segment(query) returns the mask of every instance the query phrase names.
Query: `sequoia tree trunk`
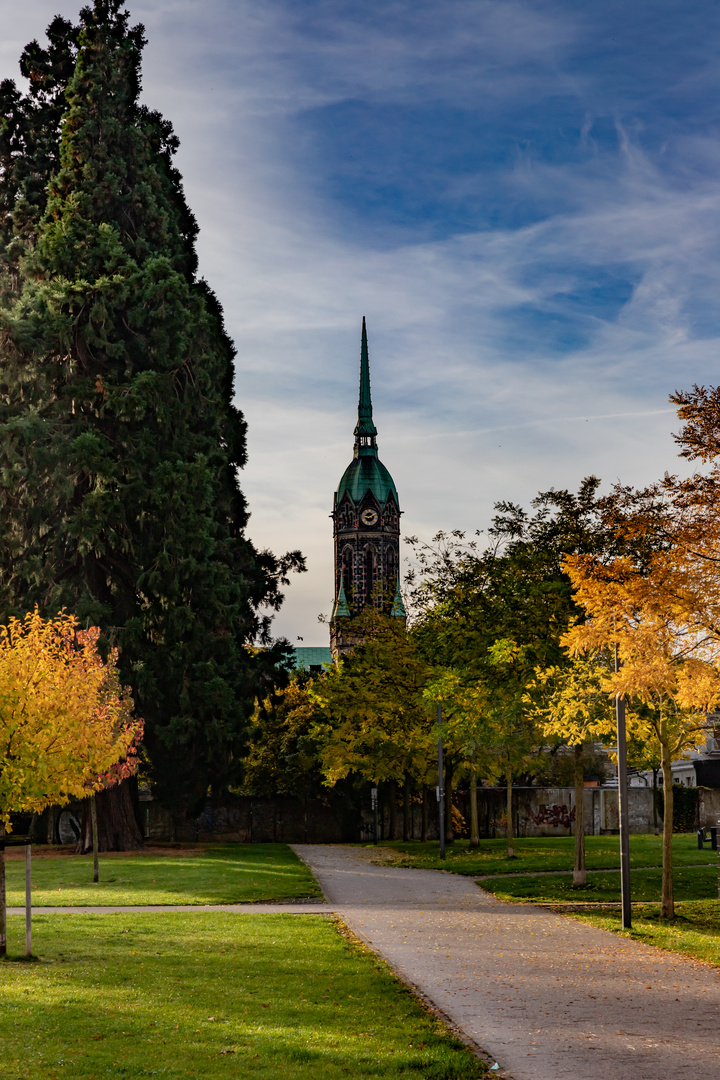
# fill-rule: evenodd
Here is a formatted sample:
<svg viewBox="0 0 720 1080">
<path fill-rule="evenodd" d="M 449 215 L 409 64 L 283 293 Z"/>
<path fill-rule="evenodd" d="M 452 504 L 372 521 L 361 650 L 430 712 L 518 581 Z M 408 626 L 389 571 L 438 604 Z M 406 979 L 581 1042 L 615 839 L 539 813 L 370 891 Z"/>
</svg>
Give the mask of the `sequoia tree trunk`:
<svg viewBox="0 0 720 1080">
<path fill-rule="evenodd" d="M 139 850 L 143 845 L 143 837 L 136 818 L 133 799 L 135 779 L 131 778 L 101 791 L 96 794 L 98 842 L 97 850 L 101 852 Z M 85 801 L 83 808 L 81 835 L 76 850 L 80 854 L 93 852 L 92 821 L 89 799 Z"/>
<path fill-rule="evenodd" d="M 673 823 L 673 800 L 671 758 L 669 747 L 666 741 L 661 738 L 661 764 L 663 775 L 663 787 L 664 803 L 662 849 L 662 880 L 661 903 L 661 919 L 671 919 L 675 918 L 673 887 L 672 845 Z"/>
<path fill-rule="evenodd" d="M 573 881 L 574 886 L 586 886 L 585 844 L 584 827 L 584 772 L 582 760 L 583 745 L 578 743 L 575 747 L 575 767 L 574 772 L 575 794 L 575 843 Z"/>
</svg>

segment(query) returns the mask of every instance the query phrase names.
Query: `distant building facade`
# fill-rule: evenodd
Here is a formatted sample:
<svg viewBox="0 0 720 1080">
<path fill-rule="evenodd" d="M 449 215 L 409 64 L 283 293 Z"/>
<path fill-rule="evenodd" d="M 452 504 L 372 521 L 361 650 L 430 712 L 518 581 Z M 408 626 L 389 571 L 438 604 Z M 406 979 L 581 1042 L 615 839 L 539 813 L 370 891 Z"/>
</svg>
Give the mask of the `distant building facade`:
<svg viewBox="0 0 720 1080">
<path fill-rule="evenodd" d="M 335 659 L 358 643 L 357 633 L 351 621 L 368 607 L 405 621 L 406 615 L 399 587 L 400 569 L 400 510 L 397 490 L 390 474 L 378 457 L 377 430 L 373 422 L 366 323 L 363 317 L 362 329 L 358 418 L 354 433 L 353 459 L 345 471 L 335 494 L 332 514 L 334 545 L 334 600 L 330 623 L 331 652 Z"/>
<path fill-rule="evenodd" d="M 718 735 L 718 717 L 713 715 L 714 725 L 707 735 L 705 745 L 695 750 L 688 751 L 688 757 L 671 762 L 672 781 L 687 787 L 697 787 L 716 788 L 720 787 L 720 739 Z M 651 770 L 637 772 L 630 780 L 631 786 L 652 786 L 653 774 Z M 658 769 L 658 783 L 662 785 L 662 770 Z"/>
</svg>

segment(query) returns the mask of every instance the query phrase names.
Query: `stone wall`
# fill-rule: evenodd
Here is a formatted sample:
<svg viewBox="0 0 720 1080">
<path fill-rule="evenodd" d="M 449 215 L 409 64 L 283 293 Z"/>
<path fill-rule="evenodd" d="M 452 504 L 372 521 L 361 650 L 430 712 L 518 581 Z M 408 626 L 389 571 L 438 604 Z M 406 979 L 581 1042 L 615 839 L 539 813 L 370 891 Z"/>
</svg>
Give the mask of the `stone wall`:
<svg viewBox="0 0 720 1080">
<path fill-rule="evenodd" d="M 272 798 L 239 797 L 227 802 L 208 802 L 198 816 L 190 819 L 173 814 L 169 809 L 154 801 L 140 803 L 140 815 L 146 842 L 241 842 L 330 843 L 356 840 L 358 832 L 357 815 L 348 814 L 346 806 L 339 802 L 306 801 L 288 797 L 277 796 Z"/>
</svg>

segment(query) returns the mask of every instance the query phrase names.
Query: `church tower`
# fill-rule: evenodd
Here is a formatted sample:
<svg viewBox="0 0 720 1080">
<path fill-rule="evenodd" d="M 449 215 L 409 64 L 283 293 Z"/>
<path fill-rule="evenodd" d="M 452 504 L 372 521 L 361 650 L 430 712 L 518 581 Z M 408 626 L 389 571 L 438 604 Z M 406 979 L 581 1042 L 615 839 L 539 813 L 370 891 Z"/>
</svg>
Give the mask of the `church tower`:
<svg viewBox="0 0 720 1080">
<path fill-rule="evenodd" d="M 406 615 L 399 588 L 400 562 L 399 558 L 400 514 L 398 494 L 391 476 L 378 458 L 377 433 L 372 414 L 366 322 L 363 316 L 362 330 L 358 419 L 354 432 L 355 437 L 353 459 L 343 475 L 334 497 L 333 514 L 335 586 L 330 628 L 332 655 L 336 658 L 357 644 L 357 635 L 352 632 L 350 621 L 368 607 L 405 621 Z"/>
</svg>

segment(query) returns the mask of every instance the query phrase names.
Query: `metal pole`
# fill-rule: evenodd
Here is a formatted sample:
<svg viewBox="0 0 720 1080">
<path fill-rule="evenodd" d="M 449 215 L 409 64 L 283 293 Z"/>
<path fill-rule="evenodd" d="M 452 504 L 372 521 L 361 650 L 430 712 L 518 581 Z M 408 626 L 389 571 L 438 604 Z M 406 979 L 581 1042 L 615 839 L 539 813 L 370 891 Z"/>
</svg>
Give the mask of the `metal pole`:
<svg viewBox="0 0 720 1080">
<path fill-rule="evenodd" d="M 26 956 L 30 957 L 32 954 L 32 911 L 31 888 L 31 843 L 25 844 L 25 892 L 26 936 Z"/>
<path fill-rule="evenodd" d="M 371 799 L 374 818 L 374 845 L 378 845 L 378 790 L 376 786 L 371 789 Z"/>
<path fill-rule="evenodd" d="M 442 706 L 438 703 L 437 712 L 437 720 L 439 732 L 438 739 L 438 774 L 439 782 L 437 791 L 438 795 L 439 822 L 440 838 L 440 858 L 445 860 L 445 818 L 444 795 L 444 773 L 443 752 L 442 729 Z"/>
<path fill-rule="evenodd" d="M 631 928 L 631 902 L 630 879 L 628 798 L 625 699 L 619 694 L 616 698 L 616 716 L 617 738 L 619 818 L 622 918 L 622 928 L 627 929 Z M 616 645 L 615 650 L 615 672 L 619 672 L 620 664 Z"/>
</svg>

